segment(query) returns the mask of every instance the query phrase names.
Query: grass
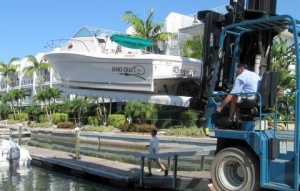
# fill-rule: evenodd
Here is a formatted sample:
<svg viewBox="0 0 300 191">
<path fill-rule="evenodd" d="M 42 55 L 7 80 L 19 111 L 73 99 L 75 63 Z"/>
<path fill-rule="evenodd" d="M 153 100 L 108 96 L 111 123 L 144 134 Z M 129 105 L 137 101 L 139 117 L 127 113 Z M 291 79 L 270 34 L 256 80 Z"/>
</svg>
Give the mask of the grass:
<svg viewBox="0 0 300 191">
<path fill-rule="evenodd" d="M 51 123 L 31 123 L 31 126 L 34 128 L 48 128 L 53 127 L 53 124 Z"/>
<path fill-rule="evenodd" d="M 205 132 L 204 134 L 203 128 L 191 127 L 183 127 L 179 126 L 181 127 L 174 127 L 167 129 L 165 135 L 170 136 L 178 136 L 195 137 L 205 137 Z"/>
<path fill-rule="evenodd" d="M 85 131 L 90 131 L 103 132 L 107 132 L 115 130 L 116 128 L 112 126 L 95 126 L 87 125 L 85 126 L 80 130 Z"/>
</svg>

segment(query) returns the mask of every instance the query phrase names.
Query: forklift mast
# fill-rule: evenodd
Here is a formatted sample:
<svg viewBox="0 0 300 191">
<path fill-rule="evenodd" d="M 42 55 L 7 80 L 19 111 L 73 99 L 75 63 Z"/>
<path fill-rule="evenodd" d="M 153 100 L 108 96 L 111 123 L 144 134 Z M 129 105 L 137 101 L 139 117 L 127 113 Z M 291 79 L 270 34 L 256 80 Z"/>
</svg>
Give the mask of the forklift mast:
<svg viewBox="0 0 300 191">
<path fill-rule="evenodd" d="M 230 4 L 226 6 L 228 12 L 224 15 L 213 11 L 199 11 L 196 17 L 204 23 L 204 31 L 203 54 L 202 58 L 204 63 L 203 68 L 203 75 L 204 77 L 202 81 L 200 90 L 201 104 L 207 104 L 207 100 L 210 96 L 212 91 L 227 91 L 233 83 L 235 78 L 235 74 L 237 63 L 248 64 L 249 69 L 261 75 L 270 69 L 270 58 L 269 56 L 272 44 L 273 38 L 275 36 L 282 31 L 274 30 L 270 30 L 252 33 L 245 35 L 237 42 L 231 36 L 227 36 L 224 41 L 223 50 L 221 53 L 219 50 L 219 39 L 220 33 L 223 27 L 236 23 L 242 22 L 247 20 L 251 20 L 267 16 L 271 16 L 276 14 L 276 0 L 249 0 L 246 4 L 245 0 L 230 0 Z M 221 55 L 222 57 L 221 66 L 216 79 L 213 79 L 214 64 Z M 235 52 L 233 49 L 235 43 L 239 43 L 239 49 Z M 214 90 L 210 90 L 212 85 L 214 86 Z"/>
</svg>

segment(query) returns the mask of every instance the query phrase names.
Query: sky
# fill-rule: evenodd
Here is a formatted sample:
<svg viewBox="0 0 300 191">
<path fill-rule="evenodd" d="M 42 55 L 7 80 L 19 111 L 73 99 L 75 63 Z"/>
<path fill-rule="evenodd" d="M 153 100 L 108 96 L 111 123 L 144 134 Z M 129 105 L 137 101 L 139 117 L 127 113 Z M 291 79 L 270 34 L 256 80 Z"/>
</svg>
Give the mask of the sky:
<svg viewBox="0 0 300 191">
<path fill-rule="evenodd" d="M 0 23 L 0 61 L 7 64 L 9 60 L 15 57 L 22 59 L 28 55 L 35 55 L 39 53 L 48 51 L 45 47 L 48 41 L 56 39 L 68 39 L 75 35 L 83 26 L 88 26 L 125 32 L 129 25 L 121 19 L 125 11 L 131 11 L 143 18 L 149 15 L 149 8 L 155 8 L 154 18 L 154 22 L 160 22 L 164 23 L 165 19 L 170 12 L 174 12 L 186 15 L 190 15 L 196 13 L 201 10 L 205 10 L 212 9 L 219 6 L 229 4 L 229 0 L 82 0 L 84 1 L 75 0 L 1 0 Z M 277 14 L 288 14 L 296 18 L 300 19 L 300 0 L 277 0 Z"/>
</svg>

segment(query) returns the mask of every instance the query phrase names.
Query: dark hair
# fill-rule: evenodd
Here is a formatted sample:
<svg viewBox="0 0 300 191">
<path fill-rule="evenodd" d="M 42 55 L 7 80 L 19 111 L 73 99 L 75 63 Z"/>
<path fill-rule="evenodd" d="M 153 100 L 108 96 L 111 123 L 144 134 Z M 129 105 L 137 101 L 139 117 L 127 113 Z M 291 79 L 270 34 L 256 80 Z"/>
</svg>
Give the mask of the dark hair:
<svg viewBox="0 0 300 191">
<path fill-rule="evenodd" d="M 155 136 L 157 134 L 157 130 L 156 129 L 152 129 L 151 133 L 152 132 Z"/>
<path fill-rule="evenodd" d="M 241 63 L 237 65 L 237 68 L 241 68 L 242 67 L 246 69 L 248 69 L 248 65 L 243 63 Z"/>
</svg>

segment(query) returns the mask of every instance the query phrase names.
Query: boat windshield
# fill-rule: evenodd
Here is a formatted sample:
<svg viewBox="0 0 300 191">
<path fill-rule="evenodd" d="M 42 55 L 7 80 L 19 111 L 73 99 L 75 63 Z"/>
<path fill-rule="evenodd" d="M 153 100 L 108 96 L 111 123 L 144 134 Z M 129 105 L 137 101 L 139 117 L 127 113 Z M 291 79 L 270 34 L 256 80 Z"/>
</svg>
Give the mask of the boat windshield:
<svg viewBox="0 0 300 191">
<path fill-rule="evenodd" d="M 106 36 L 110 36 L 114 34 L 120 34 L 120 32 L 109 30 L 96 28 L 90 27 L 83 27 L 74 37 L 74 38 L 79 37 L 90 37 L 94 36 L 97 37 Z"/>
</svg>

